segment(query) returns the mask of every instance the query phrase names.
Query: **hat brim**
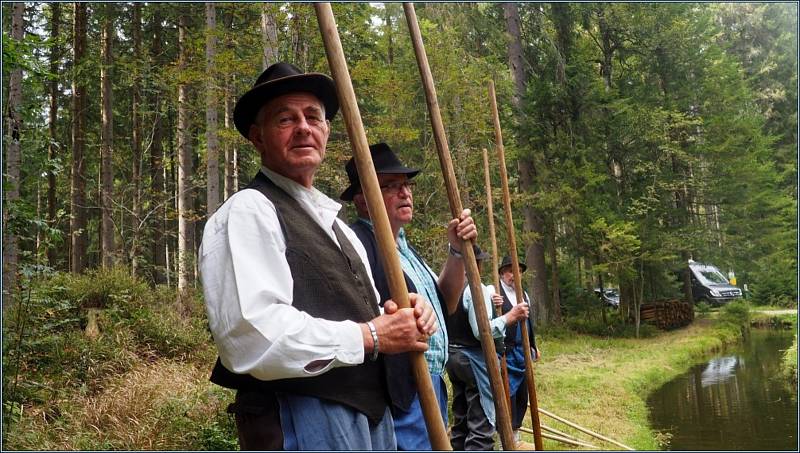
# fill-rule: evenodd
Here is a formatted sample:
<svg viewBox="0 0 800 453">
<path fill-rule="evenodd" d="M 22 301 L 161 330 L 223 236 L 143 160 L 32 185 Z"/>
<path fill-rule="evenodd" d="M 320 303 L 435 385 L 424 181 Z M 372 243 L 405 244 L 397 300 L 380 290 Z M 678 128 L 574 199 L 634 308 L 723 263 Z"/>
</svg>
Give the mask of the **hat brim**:
<svg viewBox="0 0 800 453">
<path fill-rule="evenodd" d="M 524 273 L 527 269 L 527 267 L 525 263 L 519 262 L 520 273 Z M 511 267 L 513 266 L 512 262 L 507 264 L 503 265 L 498 268 L 498 273 L 502 273 L 502 270 L 507 267 Z"/>
<path fill-rule="evenodd" d="M 324 74 L 316 73 L 306 73 L 281 78 L 269 81 L 254 87 L 239 98 L 234 109 L 234 124 L 241 135 L 248 139 L 251 126 L 254 122 L 259 111 L 268 101 L 282 95 L 293 92 L 309 92 L 321 100 L 325 108 L 325 115 L 327 120 L 331 120 L 338 111 L 339 105 L 333 80 Z"/>
<path fill-rule="evenodd" d="M 420 174 L 420 170 L 401 166 L 394 166 L 396 167 L 384 168 L 378 173 L 383 174 L 405 174 L 409 180 Z M 357 194 L 361 187 L 359 179 L 350 184 L 342 193 L 339 198 L 344 201 L 352 201 L 355 195 Z"/>
</svg>

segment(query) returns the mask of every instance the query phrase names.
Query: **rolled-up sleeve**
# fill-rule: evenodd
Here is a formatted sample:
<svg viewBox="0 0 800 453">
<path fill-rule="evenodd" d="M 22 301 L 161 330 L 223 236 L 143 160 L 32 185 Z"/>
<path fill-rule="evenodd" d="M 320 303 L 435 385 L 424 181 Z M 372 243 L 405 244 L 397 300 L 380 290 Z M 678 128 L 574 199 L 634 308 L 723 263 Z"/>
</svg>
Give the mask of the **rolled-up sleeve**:
<svg viewBox="0 0 800 453">
<path fill-rule="evenodd" d="M 505 336 L 506 326 L 505 319 L 501 316 L 493 317 L 493 305 L 491 300 L 491 296 L 494 292 L 493 286 L 489 286 L 481 285 L 483 293 L 485 308 L 489 321 L 491 334 L 493 338 L 502 338 Z M 481 339 L 476 315 L 474 306 L 475 306 L 473 298 L 471 296 L 471 288 L 469 286 L 465 287 L 463 300 L 464 308 L 468 310 L 468 318 L 474 337 L 479 340 Z"/>
<path fill-rule="evenodd" d="M 199 264 L 209 324 L 223 364 L 234 373 L 248 374 L 263 380 L 314 376 L 325 372 L 334 367 L 356 365 L 364 362 L 363 342 L 360 327 L 353 321 L 331 321 L 313 317 L 292 306 L 293 280 L 285 254 L 286 246 L 274 206 L 266 197 L 254 190 L 243 190 L 234 195 L 210 218 L 205 227 L 200 252 Z"/>
</svg>

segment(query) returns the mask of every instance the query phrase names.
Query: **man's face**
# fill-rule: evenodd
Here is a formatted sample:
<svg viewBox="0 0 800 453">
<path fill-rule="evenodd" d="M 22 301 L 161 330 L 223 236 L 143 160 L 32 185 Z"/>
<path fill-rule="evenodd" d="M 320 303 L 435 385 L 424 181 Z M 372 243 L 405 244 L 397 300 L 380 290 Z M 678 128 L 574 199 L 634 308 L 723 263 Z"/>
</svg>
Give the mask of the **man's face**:
<svg viewBox="0 0 800 453">
<path fill-rule="evenodd" d="M 510 286 L 513 285 L 514 277 L 513 271 L 511 267 L 510 266 L 506 266 L 500 270 L 500 276 L 502 280 L 505 284 Z"/>
<path fill-rule="evenodd" d="M 410 182 L 406 174 L 378 174 L 378 179 L 389 220 L 392 225 L 401 227 L 411 222 L 413 215 L 413 197 Z"/>
<path fill-rule="evenodd" d="M 314 174 L 324 158 L 329 131 L 329 124 L 325 117 L 323 105 L 317 97 L 309 93 L 296 92 L 283 95 L 270 100 L 262 109 L 257 118 L 256 123 L 251 126 L 249 138 L 260 152 L 263 165 L 278 173 L 310 188 Z"/>
</svg>

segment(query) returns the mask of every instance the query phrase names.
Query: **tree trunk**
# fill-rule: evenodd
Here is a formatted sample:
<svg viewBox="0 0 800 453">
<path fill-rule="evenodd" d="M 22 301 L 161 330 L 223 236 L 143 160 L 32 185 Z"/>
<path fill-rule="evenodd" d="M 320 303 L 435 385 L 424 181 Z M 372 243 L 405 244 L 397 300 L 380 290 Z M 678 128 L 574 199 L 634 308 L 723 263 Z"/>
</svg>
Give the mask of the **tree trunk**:
<svg viewBox="0 0 800 453">
<path fill-rule="evenodd" d="M 101 34 L 101 125 L 101 178 L 102 246 L 102 268 L 109 268 L 114 265 L 115 257 L 113 210 L 112 202 L 113 198 L 113 130 L 112 89 L 110 73 L 113 63 L 112 49 L 113 37 L 113 25 L 114 3 L 105 3 L 103 23 Z"/>
<path fill-rule="evenodd" d="M 70 270 L 74 273 L 80 273 L 84 271 L 88 239 L 86 231 L 87 223 L 86 197 L 85 188 L 85 164 L 84 159 L 86 112 L 86 88 L 82 78 L 79 74 L 79 67 L 84 64 L 86 48 L 87 10 L 87 3 L 74 2 L 74 18 L 73 47 L 74 57 L 72 89 L 72 152 L 71 185 L 71 210 L 70 233 L 71 240 L 70 261 Z"/>
<path fill-rule="evenodd" d="M 549 251 L 551 266 L 551 283 L 552 295 L 550 309 L 548 318 L 549 322 L 560 324 L 562 322 L 562 318 L 560 300 L 560 292 L 559 269 L 557 256 L 555 224 L 549 233 Z"/>
<path fill-rule="evenodd" d="M 214 69 L 216 54 L 216 13 L 214 3 L 206 3 L 205 7 L 206 15 L 206 130 L 207 156 L 207 212 L 209 216 L 215 212 L 220 203 L 219 172 L 219 144 L 218 135 L 217 96 Z"/>
<path fill-rule="evenodd" d="M 527 262 L 531 270 L 533 283 L 531 289 L 534 307 L 534 314 L 537 321 L 546 322 L 548 314 L 549 299 L 545 257 L 545 248 L 543 242 L 545 230 L 543 217 L 539 211 L 532 206 L 523 206 L 525 236 L 532 232 L 533 239 L 527 244 L 526 249 Z M 523 58 L 518 9 L 516 3 L 504 3 L 503 7 L 510 40 L 508 48 L 509 65 L 511 69 L 515 88 L 512 102 L 516 112 L 522 112 L 522 99 L 526 90 L 527 76 L 523 64 Z M 519 158 L 518 165 L 520 176 L 520 185 L 522 190 L 531 193 L 535 192 L 535 182 L 536 170 L 533 156 L 524 154 Z"/>
<path fill-rule="evenodd" d="M 20 197 L 21 135 L 22 120 L 21 116 L 22 92 L 22 68 L 19 66 L 11 71 L 9 84 L 6 125 L 6 131 L 8 135 L 6 143 L 5 207 L 3 213 L 4 235 L 3 246 L 3 291 L 5 295 L 13 294 L 17 279 L 18 261 L 18 240 L 12 228 L 8 228 L 9 217 L 9 206 L 14 206 Z M 11 39 L 21 44 L 24 37 L 24 22 L 25 6 L 24 2 L 14 3 L 12 15 Z M 10 304 L 3 304 L 4 309 Z"/>
<path fill-rule="evenodd" d="M 141 3 L 135 2 L 132 7 L 132 30 L 134 62 L 132 67 L 134 71 L 132 93 L 132 146 L 133 160 L 132 164 L 133 200 L 131 230 L 131 242 L 129 256 L 131 268 L 131 275 L 135 277 L 138 273 L 139 261 L 139 253 L 142 217 L 141 183 L 142 167 L 142 131 L 140 115 L 141 93 L 141 80 L 140 67 L 142 63 L 141 42 Z"/>
<path fill-rule="evenodd" d="M 152 220 L 151 230 L 153 237 L 151 250 L 153 270 L 153 283 L 158 284 L 167 283 L 166 209 L 165 182 L 163 160 L 163 144 L 162 99 L 161 89 L 156 85 L 152 90 L 150 102 L 154 111 L 153 118 L 153 132 L 152 143 L 150 147 L 150 164 L 152 200 Z M 162 25 L 161 4 L 153 3 L 152 34 L 153 39 L 150 52 L 152 60 L 159 66 L 164 64 L 162 53 Z"/>
<path fill-rule="evenodd" d="M 278 44 L 277 27 L 274 14 L 271 10 L 274 6 L 269 3 L 263 3 L 261 15 L 261 26 L 263 53 L 262 65 L 264 70 L 277 61 L 278 54 L 277 49 Z"/>
<path fill-rule="evenodd" d="M 225 179 L 224 190 L 226 199 L 235 193 L 238 188 L 238 170 L 237 166 L 238 154 L 238 150 L 234 140 L 227 138 L 225 142 L 224 152 L 225 166 L 224 170 L 225 174 Z M 224 100 L 225 107 L 224 124 L 226 130 L 233 130 L 233 112 L 234 104 L 232 92 L 233 88 L 233 74 L 227 77 L 229 82 L 226 86 Z"/>
<path fill-rule="evenodd" d="M 192 190 L 191 186 L 192 164 L 191 134 L 189 122 L 189 114 L 188 85 L 186 81 L 180 81 L 178 85 L 178 108 L 177 137 L 178 170 L 177 181 L 178 253 L 177 260 L 178 286 L 179 293 L 183 294 L 191 284 L 190 280 L 193 267 L 191 261 L 192 235 L 191 237 L 192 224 L 190 211 L 192 206 Z M 188 56 L 188 19 L 186 14 L 181 14 L 179 18 L 178 33 L 179 57 L 178 66 L 181 73 L 186 72 Z"/>
<path fill-rule="evenodd" d="M 57 183 L 54 168 L 55 162 L 58 157 L 57 119 L 58 115 L 59 77 L 54 77 L 49 83 L 49 113 L 48 126 L 49 130 L 48 161 L 49 162 L 47 176 L 48 183 L 47 194 L 47 222 L 50 228 L 56 228 L 56 218 L 57 210 L 56 189 Z M 50 73 L 54 75 L 60 75 L 59 64 L 62 50 L 59 44 L 61 15 L 61 3 L 55 2 L 50 4 L 52 14 L 51 21 L 51 37 L 54 42 L 50 54 Z M 57 257 L 56 249 L 48 239 L 45 243 L 47 249 L 48 265 L 55 269 Z"/>
<path fill-rule="evenodd" d="M 238 150 L 236 144 L 236 138 L 227 136 L 224 142 L 224 194 L 225 200 L 238 190 L 238 170 L 237 166 L 238 154 Z M 227 131 L 232 131 L 236 134 L 233 123 L 234 96 L 233 92 L 235 88 L 235 74 L 231 73 L 225 75 L 226 81 L 224 92 L 224 126 Z M 232 14 L 224 15 L 225 36 L 226 46 L 230 51 L 234 46 L 230 31 L 232 27 Z"/>
</svg>

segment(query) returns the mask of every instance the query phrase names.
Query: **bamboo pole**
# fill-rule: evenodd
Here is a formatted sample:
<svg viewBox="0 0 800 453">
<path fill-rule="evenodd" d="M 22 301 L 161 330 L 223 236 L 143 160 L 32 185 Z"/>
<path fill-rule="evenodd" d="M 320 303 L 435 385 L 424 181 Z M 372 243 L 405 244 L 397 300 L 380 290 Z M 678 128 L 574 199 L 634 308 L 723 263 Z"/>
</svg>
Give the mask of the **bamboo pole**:
<svg viewBox="0 0 800 453">
<path fill-rule="evenodd" d="M 596 438 L 613 444 L 627 450 L 633 451 L 634 449 L 614 440 L 576 424 L 542 408 L 538 408 L 539 412 L 587 434 L 588 434 Z"/>
<path fill-rule="evenodd" d="M 397 252 L 395 240 L 392 232 L 369 149 L 367 140 L 334 17 L 329 3 L 314 3 L 315 9 L 329 64 L 336 88 L 344 121 L 351 144 L 362 188 L 375 229 L 375 234 L 382 262 L 385 269 L 392 299 L 401 308 L 411 307 L 401 265 Z M 417 386 L 420 401 L 432 448 L 436 450 L 452 450 L 435 394 L 427 364 L 421 352 L 409 352 L 412 370 Z"/>
<path fill-rule="evenodd" d="M 566 438 L 574 440 L 580 440 L 577 438 L 569 434 L 551 427 L 543 423 L 541 425 L 542 429 L 549 432 L 563 437 Z"/>
<path fill-rule="evenodd" d="M 579 446 L 593 449 L 600 450 L 600 447 L 572 438 L 568 437 L 564 437 L 556 434 L 542 433 L 542 437 L 553 440 L 570 445 L 575 446 Z M 528 433 L 533 433 L 533 431 L 527 428 L 522 427 L 521 430 Z"/>
<path fill-rule="evenodd" d="M 488 85 L 495 132 L 495 144 L 497 149 L 503 193 L 504 206 L 508 233 L 509 253 L 511 259 L 517 303 L 520 304 L 524 302 L 524 294 L 521 283 L 521 274 L 519 268 L 519 264 L 510 199 L 510 194 L 504 153 L 504 149 L 493 79 L 488 81 Z M 538 404 L 533 371 L 533 361 L 531 355 L 531 349 L 527 321 L 520 324 L 525 362 L 525 377 L 528 389 L 530 403 L 533 408 L 531 415 L 535 446 L 537 450 L 542 450 L 541 428 L 538 411 Z"/>
<path fill-rule="evenodd" d="M 488 153 L 487 149 L 483 147 L 482 152 L 484 167 L 484 174 L 487 202 L 487 212 L 489 224 L 489 236 L 491 239 L 492 267 L 493 283 L 497 293 L 500 289 L 500 283 L 498 269 L 499 264 L 498 259 L 497 244 L 494 219 L 493 202 L 492 189 Z M 500 365 L 501 367 L 501 375 L 504 386 L 505 394 L 510 417 L 511 404 L 510 395 L 510 386 L 505 351 L 502 352 Z M 495 307 L 495 316 L 502 316 L 502 307 Z"/>
<path fill-rule="evenodd" d="M 499 363 L 489 325 L 488 315 L 483 308 L 485 305 L 479 271 L 473 248 L 472 241 L 462 241 L 462 253 L 473 301 L 477 307 L 475 311 L 491 388 L 494 398 L 496 417 L 496 425 L 503 449 L 512 451 L 515 445 L 511 425 L 510 412 L 505 399 L 500 376 Z M 446 187 L 451 213 L 454 218 L 460 217 L 462 210 L 460 197 L 439 107 L 433 80 L 413 4 L 403 3 L 405 13 L 426 97 L 426 101 L 430 116 L 440 164 Z"/>
</svg>

